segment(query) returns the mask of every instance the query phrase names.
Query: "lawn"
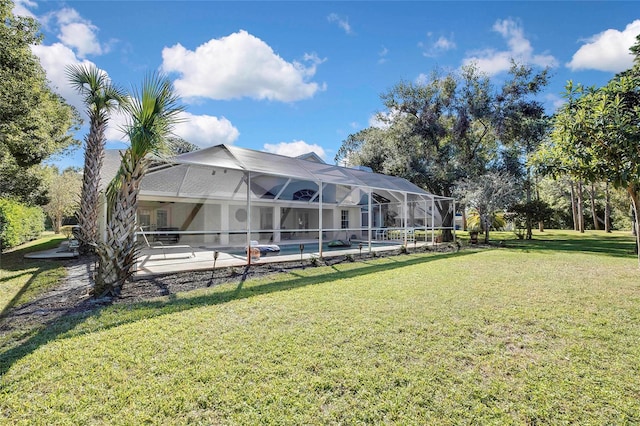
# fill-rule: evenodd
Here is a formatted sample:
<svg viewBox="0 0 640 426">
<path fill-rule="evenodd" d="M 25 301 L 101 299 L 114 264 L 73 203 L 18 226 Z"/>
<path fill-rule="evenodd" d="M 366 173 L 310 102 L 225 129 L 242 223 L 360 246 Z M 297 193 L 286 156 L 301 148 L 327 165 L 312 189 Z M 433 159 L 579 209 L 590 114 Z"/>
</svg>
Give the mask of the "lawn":
<svg viewBox="0 0 640 426">
<path fill-rule="evenodd" d="M 463 251 L 447 254 L 414 254 L 302 270 L 288 275 L 195 291 L 131 306 L 111 306 L 89 314 L 65 318 L 17 346 L 7 345 L 0 353 L 0 422 L 11 424 L 433 424 L 640 424 L 640 277 L 631 237 L 624 234 L 546 232 L 531 242 L 507 239 L 499 248 Z M 507 234 L 493 233 L 492 239 L 508 238 Z"/>
<path fill-rule="evenodd" d="M 37 295 L 56 285 L 59 280 L 66 275 L 65 269 L 58 263 L 45 260 L 24 258 L 25 253 L 50 249 L 57 247 L 66 238 L 59 234 L 57 235 L 51 233 L 40 239 L 24 245 L 17 250 L 0 255 L 0 318 L 10 308 L 27 302 Z"/>
</svg>

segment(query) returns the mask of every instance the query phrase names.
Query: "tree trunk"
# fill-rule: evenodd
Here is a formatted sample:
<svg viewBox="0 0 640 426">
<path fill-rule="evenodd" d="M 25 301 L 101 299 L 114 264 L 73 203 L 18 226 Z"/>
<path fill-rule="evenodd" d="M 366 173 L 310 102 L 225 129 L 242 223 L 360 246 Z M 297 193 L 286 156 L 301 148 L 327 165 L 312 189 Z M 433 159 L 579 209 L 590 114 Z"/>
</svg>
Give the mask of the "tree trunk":
<svg viewBox="0 0 640 426">
<path fill-rule="evenodd" d="M 577 199 L 578 229 L 581 234 L 585 232 L 584 220 L 583 203 L 583 191 L 582 182 L 580 179 L 577 184 Z"/>
<path fill-rule="evenodd" d="M 607 181 L 605 184 L 605 222 L 604 224 L 606 233 L 611 233 L 610 218 L 611 212 L 610 197 L 609 188 L 609 184 Z"/>
<path fill-rule="evenodd" d="M 574 227 L 574 231 L 578 231 L 579 230 L 578 223 L 578 219 L 577 221 L 578 216 L 576 204 L 576 196 L 575 191 L 574 184 L 573 180 L 570 180 L 571 200 L 572 216 Z"/>
<path fill-rule="evenodd" d="M 454 216 L 451 210 L 451 206 L 450 202 L 443 201 L 439 201 L 435 203 L 435 204 L 438 211 L 442 220 L 442 228 L 448 228 L 453 227 L 454 220 Z M 453 241 L 453 235 L 451 229 L 442 229 L 442 242 L 449 242 Z"/>
<path fill-rule="evenodd" d="M 596 192 L 595 188 L 595 184 L 593 181 L 591 184 L 591 189 L 589 193 L 592 213 L 592 218 L 594 226 L 594 230 L 600 230 L 600 228 L 596 210 L 595 193 Z"/>
<path fill-rule="evenodd" d="M 462 227 L 464 231 L 467 231 L 467 223 L 466 210 L 466 206 L 462 205 L 459 207 L 461 208 L 462 216 Z"/>
<path fill-rule="evenodd" d="M 486 215 L 485 220 L 485 229 L 484 242 L 485 244 L 489 244 L 489 234 L 492 221 L 489 215 Z"/>
<path fill-rule="evenodd" d="M 62 222 L 62 216 L 58 215 L 60 216 L 56 216 L 54 222 L 54 232 L 55 234 L 59 234 L 61 232 Z"/>
<path fill-rule="evenodd" d="M 638 266 L 640 269 L 640 232 L 638 232 L 640 229 L 640 218 L 638 214 L 640 211 L 640 195 L 633 186 L 628 186 L 627 191 L 630 196 L 632 200 L 632 204 L 634 209 L 634 215 L 635 217 L 634 222 L 636 241 L 636 246 L 635 250 L 638 256 Z"/>
<path fill-rule="evenodd" d="M 133 275 L 137 254 L 137 248 L 135 242 L 137 199 L 140 181 L 146 170 L 146 162 L 133 164 L 128 150 L 123 157 L 121 166 L 123 171 L 119 188 L 114 203 L 110 207 L 111 213 L 107 228 L 107 243 L 100 243 L 96 251 L 99 257 L 99 263 L 95 286 L 95 296 L 99 297 L 108 295 L 115 296 L 119 294 L 126 281 Z"/>
<path fill-rule="evenodd" d="M 91 123 L 91 129 L 85 141 L 85 150 L 83 176 L 83 181 L 80 207 L 77 216 L 79 228 L 80 252 L 85 253 L 92 252 L 99 239 L 98 237 L 99 231 L 98 226 L 100 187 L 100 177 L 104 156 L 104 146 L 106 139 L 104 135 L 106 127 L 106 122 L 100 120 Z"/>
<path fill-rule="evenodd" d="M 526 188 L 526 201 L 529 206 L 531 202 L 531 170 L 528 166 L 526 171 L 527 177 L 525 184 Z M 529 209 L 526 216 L 526 237 L 527 241 L 532 239 L 532 230 L 533 224 L 532 215 Z"/>
<path fill-rule="evenodd" d="M 536 173 L 534 181 L 535 183 L 535 188 L 536 200 L 539 201 L 540 201 L 540 194 L 539 192 L 538 177 Z M 540 233 L 544 232 L 544 223 L 541 219 L 538 223 L 538 229 Z"/>
</svg>

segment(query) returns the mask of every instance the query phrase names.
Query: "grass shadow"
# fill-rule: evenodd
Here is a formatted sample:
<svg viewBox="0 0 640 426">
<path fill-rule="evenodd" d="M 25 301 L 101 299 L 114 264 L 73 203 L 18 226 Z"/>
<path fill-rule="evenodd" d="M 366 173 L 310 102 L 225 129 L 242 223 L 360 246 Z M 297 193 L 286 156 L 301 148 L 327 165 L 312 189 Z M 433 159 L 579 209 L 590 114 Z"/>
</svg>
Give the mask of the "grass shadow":
<svg viewBox="0 0 640 426">
<path fill-rule="evenodd" d="M 0 276 L 0 285 L 22 277 L 31 276 L 17 291 L 10 301 L 3 306 L 0 312 L 0 321 L 2 321 L 8 311 L 12 309 L 39 279 L 40 275 L 64 265 L 60 260 L 37 259 L 32 259 L 24 258 L 25 254 L 51 249 L 57 247 L 64 238 L 62 237 L 55 237 L 43 242 L 34 244 L 30 244 L 25 247 L 7 252 L 2 254 L 2 261 L 0 264 L 0 270 L 4 276 Z M 7 290 L 0 287 L 3 292 Z M 17 272 L 15 275 L 9 272 Z"/>
<path fill-rule="evenodd" d="M 305 276 L 296 272 L 289 272 L 287 277 L 276 281 L 264 282 L 257 280 L 257 284 L 245 286 L 249 267 L 246 267 L 237 286 L 224 291 L 211 290 L 204 294 L 177 298 L 169 296 L 169 300 L 164 299 L 141 302 L 130 304 L 104 306 L 78 314 L 77 307 L 70 309 L 68 313 L 50 322 L 22 342 L 0 354 L 0 375 L 5 374 L 15 362 L 50 342 L 60 338 L 74 337 L 98 330 L 103 331 L 137 321 L 142 318 L 146 319 L 211 305 L 217 305 L 267 294 L 320 284 L 340 279 L 356 277 L 399 268 L 478 253 L 478 251 L 463 251 L 453 253 L 422 255 L 410 255 L 384 258 L 385 262 L 368 264 L 359 263 L 360 267 L 342 270 L 334 266 L 326 267 L 327 273 L 310 276 Z M 112 315 L 113 321 L 96 325 L 96 329 L 89 328 L 73 331 L 92 316 L 101 316 L 107 310 L 127 310 L 128 315 Z M 93 303 L 89 300 L 82 303 Z M 130 314 L 135 311 L 137 315 Z"/>
<path fill-rule="evenodd" d="M 508 240 L 504 242 L 504 247 L 509 248 L 536 251 L 557 251 L 591 253 L 616 257 L 632 258 L 636 256 L 635 249 L 635 237 L 623 235 L 607 235 L 606 238 L 596 234 L 578 234 L 575 238 L 566 234 L 538 234 L 533 240 Z"/>
</svg>

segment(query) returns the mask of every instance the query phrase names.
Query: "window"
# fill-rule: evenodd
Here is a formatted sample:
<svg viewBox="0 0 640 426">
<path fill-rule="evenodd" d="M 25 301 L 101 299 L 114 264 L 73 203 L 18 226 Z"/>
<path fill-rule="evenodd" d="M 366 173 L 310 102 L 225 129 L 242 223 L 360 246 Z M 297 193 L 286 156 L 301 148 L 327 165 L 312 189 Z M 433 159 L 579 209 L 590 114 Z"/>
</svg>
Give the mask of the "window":
<svg viewBox="0 0 640 426">
<path fill-rule="evenodd" d="M 315 195 L 317 191 L 309 189 L 303 189 L 298 191 L 293 194 L 293 200 L 298 201 L 310 201 Z"/>
<path fill-rule="evenodd" d="M 159 209 L 157 210 L 156 211 L 156 225 L 158 228 L 167 227 L 168 225 L 168 211 Z"/>
<path fill-rule="evenodd" d="M 347 210 L 341 210 L 341 229 L 345 229 L 349 228 L 349 211 Z"/>
<path fill-rule="evenodd" d="M 138 223 L 140 227 L 141 225 L 144 229 L 148 230 L 151 224 L 151 212 L 147 209 L 140 209 L 138 213 Z"/>
</svg>

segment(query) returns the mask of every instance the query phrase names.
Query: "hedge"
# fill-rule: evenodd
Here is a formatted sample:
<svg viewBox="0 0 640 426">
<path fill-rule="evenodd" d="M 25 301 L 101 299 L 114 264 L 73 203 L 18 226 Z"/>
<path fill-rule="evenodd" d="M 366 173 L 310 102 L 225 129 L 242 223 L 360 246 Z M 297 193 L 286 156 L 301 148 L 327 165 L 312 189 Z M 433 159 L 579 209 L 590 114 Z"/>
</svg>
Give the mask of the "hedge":
<svg viewBox="0 0 640 426">
<path fill-rule="evenodd" d="M 39 207 L 30 207 L 15 201 L 8 199 L 0 199 L 0 247 L 3 249 L 13 247 L 32 240 L 40 236 L 44 229 L 45 216 L 43 210 Z"/>
</svg>

